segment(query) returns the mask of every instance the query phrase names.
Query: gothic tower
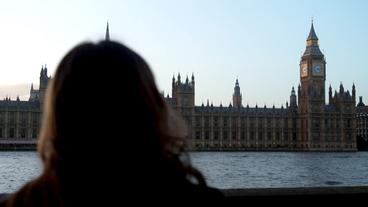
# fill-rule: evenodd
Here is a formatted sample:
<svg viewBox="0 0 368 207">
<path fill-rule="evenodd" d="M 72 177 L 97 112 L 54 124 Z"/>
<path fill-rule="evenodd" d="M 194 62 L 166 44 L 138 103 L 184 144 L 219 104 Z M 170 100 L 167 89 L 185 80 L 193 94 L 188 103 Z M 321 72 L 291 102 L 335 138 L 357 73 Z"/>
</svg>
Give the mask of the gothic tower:
<svg viewBox="0 0 368 207">
<path fill-rule="evenodd" d="M 107 21 L 106 33 L 105 36 L 105 41 L 110 41 L 109 29 L 109 25 Z"/>
<path fill-rule="evenodd" d="M 47 73 L 47 68 L 45 64 L 45 67 L 42 66 L 40 74 L 40 78 L 39 91 L 39 98 L 41 106 L 41 107 L 43 106 L 44 98 L 46 93 L 46 89 L 48 84 L 48 82 L 50 78 Z"/>
<path fill-rule="evenodd" d="M 187 76 L 186 81 L 182 83 L 180 74 L 178 74 L 177 78 L 177 82 L 173 76 L 172 85 L 172 96 L 175 101 L 176 108 L 181 111 L 187 111 L 187 112 L 193 109 L 194 107 L 195 102 L 194 97 L 195 84 L 194 79 L 194 75 L 192 75 L 191 80 L 190 82 Z"/>
<path fill-rule="evenodd" d="M 242 106 L 242 94 L 240 92 L 240 88 L 239 84 L 238 79 L 236 79 L 235 88 L 234 86 L 233 102 L 233 106 L 236 108 L 241 108 Z"/>
<path fill-rule="evenodd" d="M 310 32 L 306 42 L 307 43 L 305 51 L 300 62 L 300 74 L 301 90 L 299 107 L 299 111 L 301 123 L 301 147 L 309 148 L 313 142 L 314 146 L 318 146 L 318 143 L 323 141 L 324 121 L 325 91 L 326 69 L 326 62 L 324 56 L 319 48 L 318 42 L 318 38 L 315 32 L 312 21 Z"/>
<path fill-rule="evenodd" d="M 192 75 L 191 80 L 190 82 L 187 76 L 185 82 L 182 82 L 180 74 L 178 74 L 177 79 L 176 81 L 174 76 L 172 79 L 172 107 L 183 117 L 186 122 L 187 126 L 189 126 L 189 128 L 187 136 L 190 137 L 194 134 L 192 126 L 193 122 L 194 124 L 194 120 L 195 96 L 195 86 L 194 75 Z M 189 148 L 192 148 L 191 144 L 189 144 Z"/>
<path fill-rule="evenodd" d="M 290 97 L 290 109 L 294 109 L 294 111 L 297 107 L 297 100 L 296 93 L 294 87 L 292 87 L 292 89 Z"/>
</svg>

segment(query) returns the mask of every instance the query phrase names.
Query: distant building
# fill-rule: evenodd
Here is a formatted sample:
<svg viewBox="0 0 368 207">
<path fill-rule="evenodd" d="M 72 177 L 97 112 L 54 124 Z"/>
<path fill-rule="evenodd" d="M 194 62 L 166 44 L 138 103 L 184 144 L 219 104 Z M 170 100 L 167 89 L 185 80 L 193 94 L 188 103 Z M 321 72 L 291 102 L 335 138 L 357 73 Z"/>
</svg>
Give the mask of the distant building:
<svg viewBox="0 0 368 207">
<path fill-rule="evenodd" d="M 22 101 L 18 98 L 12 101 L 10 97 L 6 97 L 4 100 L 0 101 L 0 149 L 16 148 L 17 145 L 22 146 L 22 150 L 27 148 L 23 145 L 34 145 L 38 136 L 41 123 L 42 109 L 46 93 L 46 89 L 49 81 L 51 78 L 48 74 L 46 66 L 42 66 L 40 74 L 39 85 L 39 89 L 34 89 L 33 84 L 31 86 L 29 100 L 27 101 Z M 109 41 L 110 40 L 108 24 L 107 24 L 105 40 Z"/>
<path fill-rule="evenodd" d="M 26 146 L 29 145 L 35 145 L 39 132 L 41 124 L 42 110 L 48 83 L 51 78 L 48 74 L 46 66 L 42 66 L 40 74 L 39 85 L 39 89 L 34 89 L 33 84 L 31 86 L 29 100 L 27 101 L 21 101 L 18 96 L 16 100 L 11 100 L 11 98 L 7 96 L 4 100 L 0 100 L 0 149 L 15 149 L 20 147 L 22 149 L 34 149 Z M 109 41 L 110 40 L 108 24 L 107 24 L 105 40 Z"/>
<path fill-rule="evenodd" d="M 39 90 L 34 90 L 33 84 L 31 85 L 30 96 L 28 101 L 22 101 L 18 98 L 12 101 L 10 97 L 6 97 L 4 100 L 0 101 L 0 139 L 7 139 L 5 140 L 18 139 L 22 140 L 31 139 L 36 139 L 38 135 L 40 126 L 41 108 L 44 98 L 46 90 L 47 85 L 50 78 L 47 74 L 47 68 L 42 66 L 40 76 Z"/>
<path fill-rule="evenodd" d="M 367 139 L 367 107 L 363 103 L 361 98 L 357 107 L 355 106 L 356 94 L 355 85 L 353 85 L 351 93 L 340 84 L 339 91 L 333 92 L 330 85 L 328 93 L 329 100 L 326 106 L 325 99 L 326 60 L 319 48 L 317 37 L 312 23 L 305 51 L 300 60 L 300 83 L 296 91 L 292 86 L 290 97 L 290 102 L 280 108 L 274 106 L 270 108 L 257 106 L 253 107 L 243 105 L 239 81 L 236 80 L 232 97 L 233 101 L 229 106 L 214 106 L 207 101 L 207 105 L 195 106 L 195 80 L 194 75 L 182 82 L 180 74 L 172 79 L 172 96 L 164 98 L 168 104 L 182 115 L 189 127 L 189 148 L 195 150 L 282 150 L 305 151 L 357 151 L 356 134 Z M 26 145 L 35 142 L 39 132 L 42 107 L 49 78 L 46 66 L 41 68 L 40 79 L 40 86 L 38 90 L 34 89 L 32 84 L 28 101 L 21 101 L 18 97 L 15 101 L 7 97 L 0 102 L 0 145 L 18 143 Z M 106 40 L 110 39 L 108 25 L 106 31 Z"/>
<path fill-rule="evenodd" d="M 363 102 L 362 97 L 359 97 L 359 102 L 356 109 L 356 118 L 357 124 L 356 129 L 358 140 L 359 138 L 367 142 L 368 142 L 368 106 L 366 106 Z"/>
<path fill-rule="evenodd" d="M 307 151 L 356 151 L 356 132 L 355 103 L 356 95 L 355 86 L 353 85 L 351 93 L 340 84 L 339 91 L 332 92 L 331 85 L 329 89 L 329 101 L 326 106 L 325 97 L 326 63 L 324 55 L 319 48 L 317 36 L 312 23 L 305 51 L 300 60 L 300 84 L 296 92 L 292 87 L 290 98 L 290 105 L 286 104 L 286 107 L 277 108 L 257 107 L 242 106 L 242 97 L 238 80 L 236 80 L 233 97 L 233 103 L 228 106 L 214 106 L 207 101 L 207 105 L 195 106 L 195 83 L 193 74 L 189 82 L 188 76 L 182 83 L 180 74 L 172 79 L 172 97 L 166 97 L 167 102 L 183 116 L 189 127 L 189 147 L 194 150 L 284 150 Z"/>
</svg>

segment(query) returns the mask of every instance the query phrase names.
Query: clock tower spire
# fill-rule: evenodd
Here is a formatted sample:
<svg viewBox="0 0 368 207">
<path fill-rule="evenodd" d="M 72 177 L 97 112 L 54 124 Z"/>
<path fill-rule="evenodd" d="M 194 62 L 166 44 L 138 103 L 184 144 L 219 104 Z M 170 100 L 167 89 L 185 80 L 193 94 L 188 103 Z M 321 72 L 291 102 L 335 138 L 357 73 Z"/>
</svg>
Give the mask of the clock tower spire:
<svg viewBox="0 0 368 207">
<path fill-rule="evenodd" d="M 325 103 L 325 90 L 326 68 L 326 63 L 325 58 L 319 47 L 318 40 L 314 27 L 313 22 L 312 22 L 310 31 L 306 41 L 306 48 L 304 53 L 301 58 L 300 65 L 300 75 L 302 94 L 305 102 L 318 104 L 323 106 Z M 306 107 L 305 110 L 309 110 L 312 108 Z"/>
<path fill-rule="evenodd" d="M 322 133 L 324 129 L 325 94 L 326 64 L 325 58 L 319 47 L 318 40 L 314 27 L 313 21 L 312 20 L 310 31 L 306 41 L 306 48 L 300 60 L 300 72 L 301 92 L 299 112 L 301 120 L 301 125 L 302 135 L 301 139 L 304 146 L 310 146 L 323 140 L 324 138 Z"/>
</svg>

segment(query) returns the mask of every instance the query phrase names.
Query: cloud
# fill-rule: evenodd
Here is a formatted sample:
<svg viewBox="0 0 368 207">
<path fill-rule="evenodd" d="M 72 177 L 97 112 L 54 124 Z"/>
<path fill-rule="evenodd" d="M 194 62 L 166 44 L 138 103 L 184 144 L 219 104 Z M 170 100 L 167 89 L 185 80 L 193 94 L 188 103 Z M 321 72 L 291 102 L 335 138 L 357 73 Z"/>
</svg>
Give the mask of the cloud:
<svg viewBox="0 0 368 207">
<path fill-rule="evenodd" d="M 5 97 L 9 97 L 13 100 L 15 100 L 18 95 L 21 101 L 22 100 L 28 100 L 30 93 L 31 84 L 8 84 L 6 85 L 0 85 L 0 98 L 2 101 Z"/>
</svg>

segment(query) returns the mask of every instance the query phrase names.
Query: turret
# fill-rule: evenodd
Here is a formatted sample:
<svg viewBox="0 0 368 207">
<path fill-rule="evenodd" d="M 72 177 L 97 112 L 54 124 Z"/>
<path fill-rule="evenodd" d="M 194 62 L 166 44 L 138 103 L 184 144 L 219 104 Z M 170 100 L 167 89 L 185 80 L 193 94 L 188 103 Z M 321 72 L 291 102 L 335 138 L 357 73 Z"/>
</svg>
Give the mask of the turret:
<svg viewBox="0 0 368 207">
<path fill-rule="evenodd" d="M 292 108 L 296 108 L 297 106 L 296 93 L 294 87 L 292 87 L 290 98 L 290 107 Z"/>
<path fill-rule="evenodd" d="M 353 82 L 352 91 L 352 99 L 355 103 L 356 99 L 356 90 L 355 85 Z"/>
<path fill-rule="evenodd" d="M 318 38 L 315 32 L 314 28 L 313 21 L 312 22 L 310 32 L 307 39 L 307 46 L 318 46 Z"/>
<path fill-rule="evenodd" d="M 298 89 L 298 95 L 297 100 L 298 98 L 298 103 L 300 106 L 302 96 L 301 95 L 301 86 L 299 82 Z"/>
<path fill-rule="evenodd" d="M 105 36 L 105 41 L 110 41 L 109 29 L 109 25 L 107 21 L 106 33 Z"/>
<path fill-rule="evenodd" d="M 31 85 L 30 94 L 29 101 L 39 101 L 39 91 L 34 89 L 33 82 Z"/>
<path fill-rule="evenodd" d="M 318 37 L 317 36 L 314 28 L 313 21 L 312 22 L 309 34 L 307 38 L 307 46 L 305 51 L 302 57 L 303 58 L 308 57 L 312 57 L 310 56 L 321 58 L 322 61 L 325 61 L 324 56 L 319 47 L 318 41 Z"/>
<path fill-rule="evenodd" d="M 362 100 L 362 96 L 359 96 L 359 103 L 356 105 L 359 107 L 361 107 L 365 106 L 365 105 Z"/>
<path fill-rule="evenodd" d="M 332 98 L 333 100 L 332 93 L 332 88 L 330 83 L 329 90 L 329 104 L 332 104 Z"/>
<path fill-rule="evenodd" d="M 46 87 L 47 89 L 48 82 L 50 78 L 47 73 L 47 69 L 46 65 L 44 66 L 42 66 L 40 76 L 39 93 L 39 99 L 41 104 L 41 108 L 42 106 L 46 92 Z"/>
<path fill-rule="evenodd" d="M 233 105 L 235 108 L 239 108 L 242 107 L 242 94 L 240 92 L 240 88 L 239 84 L 238 79 L 236 79 L 235 88 L 234 86 L 233 101 Z"/>
<path fill-rule="evenodd" d="M 181 77 L 179 72 L 178 74 L 178 78 L 177 76 L 178 82 L 179 85 L 181 82 Z"/>
<path fill-rule="evenodd" d="M 187 75 L 185 82 L 182 83 L 180 73 L 178 73 L 177 80 L 178 81 L 175 81 L 175 77 L 173 75 L 172 82 L 172 97 L 174 100 L 175 104 L 178 109 L 184 111 L 185 109 L 186 113 L 190 113 L 190 110 L 194 109 L 194 102 L 195 104 L 194 95 L 195 92 L 194 87 L 194 75 L 192 75 L 192 80 L 190 83 Z"/>
<path fill-rule="evenodd" d="M 341 96 L 344 92 L 344 88 L 342 82 L 340 82 L 340 89 L 339 92 Z"/>
</svg>

